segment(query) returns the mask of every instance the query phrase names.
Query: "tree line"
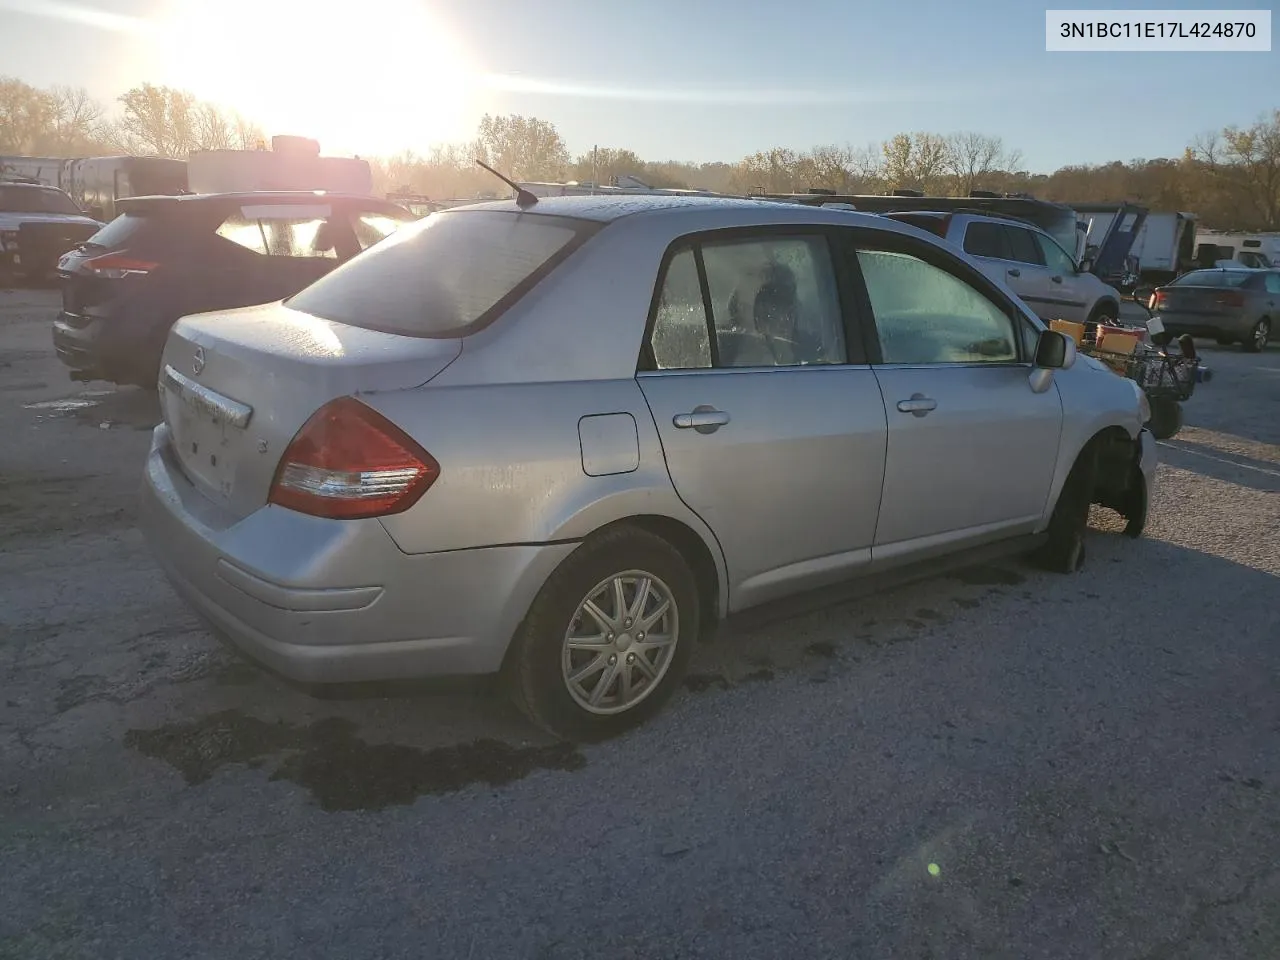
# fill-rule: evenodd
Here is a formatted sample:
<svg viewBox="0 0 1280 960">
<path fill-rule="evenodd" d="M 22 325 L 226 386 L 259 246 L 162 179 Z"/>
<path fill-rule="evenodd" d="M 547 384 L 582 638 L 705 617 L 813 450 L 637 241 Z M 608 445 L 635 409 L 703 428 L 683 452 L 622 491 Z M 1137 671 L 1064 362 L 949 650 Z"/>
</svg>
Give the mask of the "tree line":
<svg viewBox="0 0 1280 960">
<path fill-rule="evenodd" d="M 997 137 L 975 132 L 903 132 L 879 143 L 818 145 L 806 150 L 778 147 L 729 162 L 696 163 L 645 160 L 629 149 L 607 146 L 572 154 L 553 123 L 539 118 L 513 115 L 482 117 L 472 142 L 434 146 L 430 151 L 370 159 L 378 192 L 404 191 L 439 199 L 473 198 L 495 192 L 494 179 L 473 163 L 479 158 L 516 179 L 608 183 L 621 176 L 634 176 L 655 187 L 695 188 L 728 193 L 786 193 L 818 188 L 844 193 L 883 193 L 898 187 L 961 196 L 978 189 L 1007 193 L 1024 192 L 1065 203 L 1133 201 L 1153 209 L 1196 212 L 1204 225 L 1221 229 L 1280 230 L 1280 112 L 1279 108 L 1247 127 L 1230 126 L 1196 137 L 1178 157 L 1064 166 L 1049 174 L 1027 172 L 1020 152 Z M 266 149 L 264 131 L 242 115 L 170 87 L 144 84 L 127 91 L 108 107 L 77 87 L 36 88 L 14 78 L 0 78 L 0 155 L 83 156 L 103 152 L 182 157 L 197 149 Z"/>
</svg>

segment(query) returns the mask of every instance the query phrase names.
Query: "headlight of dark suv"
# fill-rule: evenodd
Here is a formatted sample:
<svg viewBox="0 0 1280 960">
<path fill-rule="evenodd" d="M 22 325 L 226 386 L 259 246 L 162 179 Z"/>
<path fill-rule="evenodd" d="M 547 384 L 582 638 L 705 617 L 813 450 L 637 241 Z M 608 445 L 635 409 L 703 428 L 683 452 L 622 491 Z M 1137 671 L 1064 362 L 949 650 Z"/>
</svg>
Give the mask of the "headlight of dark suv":
<svg viewBox="0 0 1280 960">
<path fill-rule="evenodd" d="M 18 239 L 19 235 L 18 231 L 10 230 L 0 231 L 0 249 L 7 250 L 16 250 L 18 246 Z"/>
</svg>

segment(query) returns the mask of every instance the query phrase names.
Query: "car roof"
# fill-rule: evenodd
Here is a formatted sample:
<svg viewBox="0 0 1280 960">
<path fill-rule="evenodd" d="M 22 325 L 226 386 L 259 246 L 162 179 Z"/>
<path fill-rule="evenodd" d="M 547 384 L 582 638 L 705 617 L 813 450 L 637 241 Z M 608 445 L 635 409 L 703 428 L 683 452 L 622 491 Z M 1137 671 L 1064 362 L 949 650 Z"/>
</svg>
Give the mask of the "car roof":
<svg viewBox="0 0 1280 960">
<path fill-rule="evenodd" d="M 337 200 L 396 205 L 393 201 L 361 194 L 320 191 L 238 191 L 234 192 L 168 195 L 163 194 L 128 197 L 123 200 L 130 201 L 193 203 L 210 202 L 314 202 L 328 200 Z"/>
<path fill-rule="evenodd" d="M 793 223 L 831 222 L 885 228 L 884 219 L 874 214 L 805 205 L 787 201 L 761 200 L 733 197 L 629 194 L 625 195 L 586 195 L 541 197 L 535 205 L 522 208 L 512 199 L 470 204 L 441 212 L 451 215 L 483 211 L 493 211 L 558 216 L 607 223 L 634 216 L 681 213 L 747 211 L 759 214 L 764 222 Z"/>
</svg>

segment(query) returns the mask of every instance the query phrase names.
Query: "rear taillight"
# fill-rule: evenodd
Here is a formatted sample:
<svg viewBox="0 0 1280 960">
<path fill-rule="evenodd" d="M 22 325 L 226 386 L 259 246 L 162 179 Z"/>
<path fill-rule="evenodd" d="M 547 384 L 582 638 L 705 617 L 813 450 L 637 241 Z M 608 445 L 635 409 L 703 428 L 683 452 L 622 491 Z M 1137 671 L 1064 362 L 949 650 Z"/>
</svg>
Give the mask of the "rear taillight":
<svg viewBox="0 0 1280 960">
<path fill-rule="evenodd" d="M 1245 304 L 1245 298 L 1244 294 L 1237 291 L 1230 291 L 1220 294 L 1216 299 L 1216 303 L 1221 306 L 1236 307 L 1243 307 Z"/>
<path fill-rule="evenodd" d="M 292 440 L 281 458 L 267 501 L 302 513 L 334 519 L 353 519 L 384 516 L 401 512 L 413 505 L 440 475 L 439 464 L 415 441 L 379 413 L 353 397 L 341 397 L 317 410 Z"/>
<path fill-rule="evenodd" d="M 109 279 L 118 279 L 126 276 L 145 275 L 157 268 L 157 263 L 138 259 L 116 254 L 108 254 L 88 259 L 81 265 L 96 276 Z"/>
<path fill-rule="evenodd" d="M 1156 310 L 1164 307 L 1167 302 L 1167 295 L 1165 291 L 1161 290 L 1157 290 L 1152 294 L 1148 305 L 1150 309 Z"/>
</svg>

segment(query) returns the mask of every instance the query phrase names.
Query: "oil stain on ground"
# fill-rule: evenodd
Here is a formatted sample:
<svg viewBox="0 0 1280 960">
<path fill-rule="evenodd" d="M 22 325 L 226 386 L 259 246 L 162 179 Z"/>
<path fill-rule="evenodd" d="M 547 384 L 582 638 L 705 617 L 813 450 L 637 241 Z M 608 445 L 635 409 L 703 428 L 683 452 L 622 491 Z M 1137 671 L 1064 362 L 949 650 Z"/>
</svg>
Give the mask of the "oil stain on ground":
<svg viewBox="0 0 1280 960">
<path fill-rule="evenodd" d="M 270 778 L 289 781 L 307 789 L 325 811 L 368 811 L 409 804 L 421 796 L 450 793 L 478 783 L 500 786 L 519 780 L 538 769 L 574 771 L 585 767 L 586 759 L 573 744 L 560 743 L 539 747 L 517 747 L 491 739 L 427 750 L 396 744 L 371 744 L 355 736 L 356 724 L 341 718 L 328 718 L 303 727 L 280 722 L 270 723 L 230 709 L 196 721 L 173 724 L 151 730 L 130 730 L 125 737 L 126 745 L 151 758 L 163 760 L 178 770 L 189 786 L 205 782 L 220 768 L 231 763 L 259 767 L 275 754 L 287 754 Z"/>
</svg>

